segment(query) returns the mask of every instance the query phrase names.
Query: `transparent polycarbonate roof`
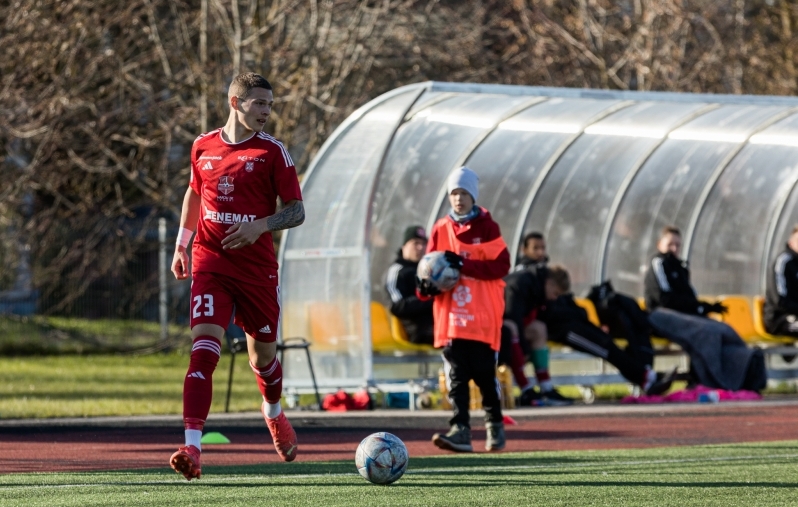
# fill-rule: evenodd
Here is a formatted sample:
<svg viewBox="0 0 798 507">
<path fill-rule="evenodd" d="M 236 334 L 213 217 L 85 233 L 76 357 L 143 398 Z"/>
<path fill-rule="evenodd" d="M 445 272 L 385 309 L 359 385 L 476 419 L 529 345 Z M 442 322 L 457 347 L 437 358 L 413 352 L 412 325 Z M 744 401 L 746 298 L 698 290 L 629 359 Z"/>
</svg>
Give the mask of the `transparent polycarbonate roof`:
<svg viewBox="0 0 798 507">
<path fill-rule="evenodd" d="M 282 337 L 301 336 L 313 340 L 320 384 L 331 386 L 354 385 L 375 377 L 371 346 L 385 330 L 387 317 L 379 312 L 390 303 L 384 287 L 385 274 L 401 246 L 402 232 L 408 225 L 430 226 L 449 211 L 445 179 L 453 169 L 466 164 L 481 177 L 478 204 L 491 211 L 514 258 L 524 234 L 535 229 L 546 236 L 551 262 L 565 265 L 571 274 L 575 294 L 602 280 L 611 279 L 617 290 L 638 298 L 643 292 L 643 278 L 662 226 L 675 225 L 684 232 L 683 256 L 690 260 L 693 284 L 700 294 L 762 294 L 767 264 L 781 249 L 798 216 L 798 98 L 605 91 L 431 82 L 399 88 L 363 106 L 340 126 L 320 151 L 303 180 L 306 223 L 285 233 L 281 247 Z M 309 371 L 300 353 L 286 365 L 286 378 L 296 386 L 309 385 Z"/>
</svg>

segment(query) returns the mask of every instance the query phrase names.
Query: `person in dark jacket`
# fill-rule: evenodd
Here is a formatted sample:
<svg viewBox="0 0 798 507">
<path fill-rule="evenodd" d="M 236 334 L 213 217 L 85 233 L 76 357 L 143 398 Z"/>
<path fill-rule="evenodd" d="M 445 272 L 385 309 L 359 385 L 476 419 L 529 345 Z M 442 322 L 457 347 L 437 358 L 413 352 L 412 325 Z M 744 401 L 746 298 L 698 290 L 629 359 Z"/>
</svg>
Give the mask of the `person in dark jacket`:
<svg viewBox="0 0 798 507">
<path fill-rule="evenodd" d="M 499 357 L 500 363 L 510 365 L 521 393 L 517 401 L 517 405 L 572 405 L 572 400 L 561 395 L 553 386 L 549 372 L 549 349 L 547 344 L 548 336 L 545 324 L 536 318 L 538 311 L 545 301 L 543 288 L 548 260 L 545 237 L 541 232 L 534 231 L 524 234 L 521 254 L 514 269 L 505 279 L 507 285 L 505 291 L 506 306 L 504 324 L 502 330 L 502 349 Z M 523 372 L 524 364 L 527 359 L 532 362 L 540 391 L 536 391 Z M 519 359 L 518 349 L 519 345 L 525 356 Z"/>
<path fill-rule="evenodd" d="M 676 375 L 675 369 L 669 374 L 658 373 L 649 365 L 617 347 L 611 336 L 590 322 L 586 311 L 576 304 L 570 291 L 570 276 L 563 266 L 554 265 L 549 268 L 549 273 L 545 285 L 547 304 L 538 317 L 547 325 L 550 340 L 565 344 L 574 349 L 602 358 L 617 368 L 622 375 L 632 383 L 639 385 L 647 395 L 660 395 L 669 389 Z"/>
<path fill-rule="evenodd" d="M 683 261 L 678 257 L 681 249 L 682 239 L 680 230 L 672 226 L 668 226 L 663 229 L 657 245 L 658 253 L 652 258 L 644 279 L 644 291 L 646 306 L 649 312 L 661 307 L 691 315 L 706 316 L 710 313 L 726 313 L 726 307 L 719 303 L 709 303 L 698 299 L 695 291 L 690 282 L 690 274 L 687 261 Z"/>
<path fill-rule="evenodd" d="M 766 296 L 763 313 L 763 319 L 766 331 L 772 334 L 798 337 L 798 224 L 793 230 L 784 250 L 771 264 L 766 282 Z"/>
<path fill-rule="evenodd" d="M 731 389 L 740 389 L 740 383 L 716 384 L 717 374 L 706 374 L 710 370 L 722 371 L 741 370 L 732 376 L 740 380 L 746 376 L 746 369 L 751 364 L 751 354 L 745 351 L 745 343 L 729 325 L 706 318 L 711 313 L 724 313 L 728 310 L 724 305 L 699 300 L 690 282 L 690 273 L 686 262 L 679 259 L 682 241 L 679 229 L 671 226 L 664 228 L 657 245 L 658 253 L 652 260 L 645 278 L 645 293 L 647 309 L 650 313 L 648 319 L 654 333 L 680 345 L 690 357 L 689 384 L 700 384 Z M 760 379 L 761 361 L 757 358 L 751 379 Z M 742 359 L 733 362 L 730 358 L 739 351 Z M 760 385 L 758 381 L 751 381 L 754 386 Z M 705 352 L 701 354 L 697 352 L 699 348 Z"/>
<path fill-rule="evenodd" d="M 403 237 L 403 245 L 397 254 L 397 258 L 387 271 L 385 278 L 385 287 L 391 301 L 390 310 L 393 315 L 400 319 L 410 342 L 417 344 L 433 345 L 433 300 L 422 301 L 416 294 L 416 272 L 418 264 L 426 251 L 427 243 L 427 234 L 422 226 L 411 226 L 405 229 Z"/>
<path fill-rule="evenodd" d="M 543 234 L 534 230 L 524 235 L 521 254 L 513 271 L 517 271 L 525 269 L 529 267 L 545 266 L 549 259 L 547 255 L 546 244 L 545 239 Z"/>
<path fill-rule="evenodd" d="M 505 277 L 505 310 L 502 331 L 502 341 L 499 357 L 500 364 L 508 364 L 521 391 L 517 403 L 522 406 L 539 405 L 559 406 L 572 404 L 573 400 L 563 396 L 554 388 L 549 371 L 549 351 L 545 324 L 536 319 L 537 313 L 546 303 L 544 286 L 547 274 L 547 269 L 544 264 L 535 264 L 521 270 L 514 271 Z M 524 373 L 524 367 L 527 357 L 532 362 L 539 387 L 537 392 Z"/>
</svg>

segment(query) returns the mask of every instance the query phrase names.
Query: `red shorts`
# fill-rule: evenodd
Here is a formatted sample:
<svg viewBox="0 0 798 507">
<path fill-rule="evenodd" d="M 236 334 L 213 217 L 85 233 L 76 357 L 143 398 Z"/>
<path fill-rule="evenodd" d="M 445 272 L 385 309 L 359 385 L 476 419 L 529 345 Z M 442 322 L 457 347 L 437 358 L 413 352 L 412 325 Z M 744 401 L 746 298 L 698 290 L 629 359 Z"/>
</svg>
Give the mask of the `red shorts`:
<svg viewBox="0 0 798 507">
<path fill-rule="evenodd" d="M 270 343 L 276 341 L 280 316 L 279 295 L 279 286 L 264 286 L 247 283 L 221 274 L 206 272 L 194 273 L 191 286 L 190 324 L 192 328 L 199 324 L 214 324 L 226 329 L 229 325 L 231 316 L 235 312 L 234 322 L 257 341 Z"/>
</svg>

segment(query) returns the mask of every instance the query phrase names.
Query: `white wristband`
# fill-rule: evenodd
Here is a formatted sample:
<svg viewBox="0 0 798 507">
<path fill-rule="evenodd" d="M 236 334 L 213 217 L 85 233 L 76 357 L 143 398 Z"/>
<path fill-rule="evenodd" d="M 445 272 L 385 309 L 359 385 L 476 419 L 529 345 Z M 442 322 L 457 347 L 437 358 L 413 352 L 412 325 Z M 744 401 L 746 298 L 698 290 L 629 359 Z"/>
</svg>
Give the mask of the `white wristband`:
<svg viewBox="0 0 798 507">
<path fill-rule="evenodd" d="M 187 248 L 194 233 L 194 232 L 188 229 L 180 227 L 176 241 L 176 245 L 181 246 L 184 248 Z"/>
</svg>

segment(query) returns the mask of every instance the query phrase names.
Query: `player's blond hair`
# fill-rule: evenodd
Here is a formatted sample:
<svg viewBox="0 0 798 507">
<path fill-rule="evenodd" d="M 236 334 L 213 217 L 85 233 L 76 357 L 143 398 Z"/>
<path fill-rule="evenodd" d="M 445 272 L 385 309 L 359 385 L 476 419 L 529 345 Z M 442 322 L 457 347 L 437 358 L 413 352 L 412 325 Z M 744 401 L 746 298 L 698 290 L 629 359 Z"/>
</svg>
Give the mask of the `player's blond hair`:
<svg viewBox="0 0 798 507">
<path fill-rule="evenodd" d="M 246 99 L 251 90 L 255 88 L 263 88 L 267 90 L 273 90 L 272 85 L 262 76 L 253 72 L 246 72 L 235 77 L 231 83 L 228 90 L 228 98 L 237 97 L 240 99 Z"/>
</svg>

